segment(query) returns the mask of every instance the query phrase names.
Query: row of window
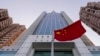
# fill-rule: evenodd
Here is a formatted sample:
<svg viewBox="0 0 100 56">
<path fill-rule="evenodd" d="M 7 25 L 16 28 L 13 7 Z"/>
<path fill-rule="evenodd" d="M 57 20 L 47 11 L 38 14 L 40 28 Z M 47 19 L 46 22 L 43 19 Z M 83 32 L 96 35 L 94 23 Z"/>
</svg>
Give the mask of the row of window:
<svg viewBox="0 0 100 56">
<path fill-rule="evenodd" d="M 2 19 L 8 17 L 8 13 L 7 10 L 3 10 L 1 11 L 0 12 L 0 19 Z"/>
<path fill-rule="evenodd" d="M 82 16 L 80 16 L 80 17 L 85 24 L 89 26 L 95 31 L 99 34 L 100 34 L 100 29 L 99 31 L 100 27 L 100 20 L 99 23 L 91 21 L 87 19 Z"/>
<path fill-rule="evenodd" d="M 7 32 L 11 31 L 15 26 L 16 25 L 12 25 L 6 28 L 1 31 L 0 30 L 0 34 L 5 34 Z"/>
<path fill-rule="evenodd" d="M 95 18 L 94 20 L 86 18 L 85 18 L 81 16 L 82 19 L 84 19 L 90 24 L 97 28 L 100 28 L 100 22 L 99 21 L 95 21 Z M 87 24 L 86 21 L 85 23 Z"/>
<path fill-rule="evenodd" d="M 96 49 L 98 48 L 90 48 L 87 50 L 94 51 L 100 51 L 100 48 Z"/>
<path fill-rule="evenodd" d="M 15 26 L 11 25 L 13 26 L 10 26 L 6 28 L 1 31 L 0 32 L 0 37 L 3 38 L 1 36 L 5 35 L 6 33 L 12 30 Z"/>
<path fill-rule="evenodd" d="M 88 7 L 94 8 L 96 5 L 96 3 L 94 2 L 88 2 L 87 4 L 87 8 Z"/>
<path fill-rule="evenodd" d="M 0 47 L 11 45 L 16 38 L 26 29 L 22 27 L 24 26 L 21 26 L 17 24 L 18 25 L 15 25 L 15 27 L 4 36 L 2 36 L 4 37 L 0 39 L 0 42 L 3 42 L 1 43 L 2 45 Z M 9 28 L 9 30 L 10 30 L 10 29 Z M 14 26 L 14 25 L 13 25 L 13 26 Z"/>
<path fill-rule="evenodd" d="M 91 15 L 95 16 L 100 18 L 100 15 L 99 17 L 100 13 L 100 10 L 91 9 L 91 8 L 82 7 L 80 12 L 84 12 Z"/>
<path fill-rule="evenodd" d="M 100 56 L 100 51 L 91 51 L 91 52 L 93 55 L 94 56 Z"/>
<path fill-rule="evenodd" d="M 54 51 L 54 56 L 73 56 L 73 55 L 72 51 Z M 35 56 L 51 56 L 51 52 L 49 51 L 34 51 L 36 52 L 32 55 Z"/>
<path fill-rule="evenodd" d="M 13 19 L 10 18 L 6 19 L 2 21 L 0 21 L 0 30 L 12 24 L 12 20 Z"/>
<path fill-rule="evenodd" d="M 79 16 L 85 17 L 85 19 L 93 20 L 94 21 L 100 23 L 98 22 L 100 19 L 94 16 L 84 13 L 83 13 Z"/>
<path fill-rule="evenodd" d="M 81 13 L 81 15 L 80 16 L 87 20 L 97 27 L 100 28 L 100 19 L 91 15 L 85 13 Z"/>
<path fill-rule="evenodd" d="M 1 48 L 5 45 L 6 45 L 7 40 L 8 40 L 10 36 L 9 35 L 5 35 L 5 34 L 10 31 L 15 27 L 13 26 L 9 26 L 9 27 L 1 31 L 0 33 L 2 33 L 1 37 L 2 36 L 4 37 L 0 38 L 0 42 L 2 42 L 0 45 L 1 45 L 0 48 Z M 9 45 L 11 43 L 7 43 Z M 6 36 L 3 36 L 4 35 Z"/>
<path fill-rule="evenodd" d="M 90 19 L 92 20 L 88 20 L 98 28 L 100 28 L 100 23 L 94 19 Z"/>
<path fill-rule="evenodd" d="M 100 2 L 89 2 L 88 4 L 87 2 L 87 7 L 98 9 L 100 9 Z"/>
<path fill-rule="evenodd" d="M 17 51 L 0 51 L 0 56 L 15 56 L 16 52 Z"/>
</svg>

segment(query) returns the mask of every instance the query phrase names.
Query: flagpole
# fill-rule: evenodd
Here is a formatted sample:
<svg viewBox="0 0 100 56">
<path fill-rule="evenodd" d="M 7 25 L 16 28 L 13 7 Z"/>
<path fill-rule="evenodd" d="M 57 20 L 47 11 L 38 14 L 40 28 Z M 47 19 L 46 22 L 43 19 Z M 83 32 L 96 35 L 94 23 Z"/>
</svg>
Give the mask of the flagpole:
<svg viewBox="0 0 100 56">
<path fill-rule="evenodd" d="M 51 43 L 51 56 L 54 56 L 54 31 L 53 33 Z"/>
</svg>

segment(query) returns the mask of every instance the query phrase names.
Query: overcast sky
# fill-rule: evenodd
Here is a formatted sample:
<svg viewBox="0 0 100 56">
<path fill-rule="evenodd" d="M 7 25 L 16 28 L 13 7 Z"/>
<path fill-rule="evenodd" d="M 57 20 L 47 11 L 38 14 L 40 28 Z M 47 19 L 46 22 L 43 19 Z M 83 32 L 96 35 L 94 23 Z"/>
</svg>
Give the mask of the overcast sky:
<svg viewBox="0 0 100 56">
<path fill-rule="evenodd" d="M 95 2 L 93 1 L 97 2 L 100 0 L 0 0 L 0 8 L 3 8 L 8 9 L 9 15 L 9 16 L 13 18 L 14 23 L 19 23 L 25 25 L 26 25 L 27 28 L 32 24 L 43 11 L 51 12 L 52 11 L 60 12 L 63 11 L 74 21 L 78 20 L 79 19 L 79 15 L 80 7 L 85 6 L 86 6 L 87 2 Z M 94 42 L 92 43 L 95 43 L 95 45 L 99 45 L 100 47 L 100 35 L 97 34 L 88 27 L 85 25 L 83 26 L 85 27 L 87 31 L 86 34 L 89 38 L 90 39 Z"/>
</svg>

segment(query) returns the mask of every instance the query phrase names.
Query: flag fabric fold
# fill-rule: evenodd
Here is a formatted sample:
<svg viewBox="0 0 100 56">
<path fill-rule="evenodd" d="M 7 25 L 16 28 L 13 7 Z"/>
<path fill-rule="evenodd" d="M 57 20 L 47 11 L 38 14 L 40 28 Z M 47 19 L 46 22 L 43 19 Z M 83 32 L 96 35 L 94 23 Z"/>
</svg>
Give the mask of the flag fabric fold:
<svg viewBox="0 0 100 56">
<path fill-rule="evenodd" d="M 83 27 L 81 23 L 81 20 L 79 20 L 70 25 L 64 28 L 57 30 L 54 31 L 54 38 L 60 41 L 66 41 L 73 40 L 77 38 L 81 37 L 81 35 L 83 35 L 86 31 Z"/>
</svg>

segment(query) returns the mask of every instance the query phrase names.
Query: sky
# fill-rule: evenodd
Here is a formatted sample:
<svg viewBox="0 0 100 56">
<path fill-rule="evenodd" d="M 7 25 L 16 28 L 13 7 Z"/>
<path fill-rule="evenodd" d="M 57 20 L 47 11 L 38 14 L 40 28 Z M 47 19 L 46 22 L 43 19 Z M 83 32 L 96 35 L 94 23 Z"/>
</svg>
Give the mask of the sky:
<svg viewBox="0 0 100 56">
<path fill-rule="evenodd" d="M 8 9 L 9 16 L 13 18 L 13 22 L 16 23 L 22 24 L 26 26 L 26 28 L 30 28 L 29 27 L 39 16 L 43 11 L 50 12 L 54 11 L 60 13 L 62 11 L 64 11 L 74 22 L 79 19 L 79 15 L 80 7 L 86 6 L 88 2 L 97 2 L 100 0 L 0 0 L 0 8 L 3 9 Z M 99 35 L 90 28 L 84 24 L 83 25 L 85 28 L 87 32 L 85 33 L 89 38 L 96 46 L 100 46 L 100 35 Z"/>
</svg>

